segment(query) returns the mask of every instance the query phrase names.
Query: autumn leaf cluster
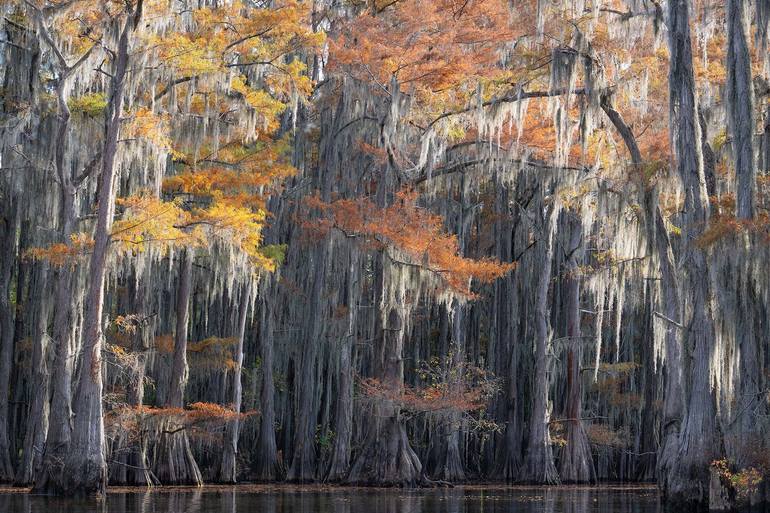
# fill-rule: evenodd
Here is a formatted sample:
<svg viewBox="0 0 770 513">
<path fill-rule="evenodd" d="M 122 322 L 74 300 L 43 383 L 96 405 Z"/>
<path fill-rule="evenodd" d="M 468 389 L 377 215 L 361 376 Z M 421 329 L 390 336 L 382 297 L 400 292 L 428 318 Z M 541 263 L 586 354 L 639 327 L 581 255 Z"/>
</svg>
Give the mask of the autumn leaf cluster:
<svg viewBox="0 0 770 513">
<path fill-rule="evenodd" d="M 398 193 L 394 202 L 386 207 L 379 207 L 371 200 L 365 197 L 353 200 L 341 199 L 327 204 L 315 196 L 305 200 L 308 206 L 319 211 L 323 217 L 318 221 L 307 222 L 305 226 L 317 231 L 339 230 L 348 236 L 361 238 L 376 248 L 394 247 L 411 258 L 407 264 L 416 265 L 440 277 L 450 289 L 470 296 L 472 280 L 487 284 L 513 269 L 515 264 L 498 262 L 491 259 L 475 259 L 463 257 L 460 253 L 457 235 L 446 232 L 443 219 L 420 206 L 416 192 L 404 190 Z"/>
</svg>

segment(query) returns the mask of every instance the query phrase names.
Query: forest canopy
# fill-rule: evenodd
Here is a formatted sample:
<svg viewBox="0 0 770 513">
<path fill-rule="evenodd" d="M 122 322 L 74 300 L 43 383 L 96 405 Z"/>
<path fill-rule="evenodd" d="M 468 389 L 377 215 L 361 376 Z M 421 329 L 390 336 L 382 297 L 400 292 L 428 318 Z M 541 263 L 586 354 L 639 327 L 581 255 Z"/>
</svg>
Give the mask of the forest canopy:
<svg viewBox="0 0 770 513">
<path fill-rule="evenodd" d="M 200 485 L 205 482 L 280 481 L 421 487 L 483 479 L 542 484 L 654 480 L 670 502 L 707 504 L 728 497 L 731 506 L 768 500 L 768 341 L 770 206 L 770 69 L 768 0 L 554 0 L 121 0 L 4 0 L 0 16 L 0 479 L 44 494 L 103 494 L 108 485 Z"/>
</svg>

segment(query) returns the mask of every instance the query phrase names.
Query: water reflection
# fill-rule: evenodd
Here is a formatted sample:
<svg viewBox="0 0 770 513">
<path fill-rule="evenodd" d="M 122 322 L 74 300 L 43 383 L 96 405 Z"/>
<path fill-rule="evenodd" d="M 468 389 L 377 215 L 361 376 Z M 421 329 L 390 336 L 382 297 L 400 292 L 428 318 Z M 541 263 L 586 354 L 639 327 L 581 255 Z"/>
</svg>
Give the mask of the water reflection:
<svg viewBox="0 0 770 513">
<path fill-rule="evenodd" d="M 463 488 L 428 490 L 337 489 L 300 491 L 289 488 L 266 489 L 245 487 L 233 488 L 216 488 L 143 491 L 127 493 L 109 493 L 105 501 L 63 499 L 30 495 L 22 493 L 0 493 L 0 512 L 17 513 L 305 513 L 583 513 L 657 513 L 661 511 L 655 490 L 650 488 Z"/>
</svg>

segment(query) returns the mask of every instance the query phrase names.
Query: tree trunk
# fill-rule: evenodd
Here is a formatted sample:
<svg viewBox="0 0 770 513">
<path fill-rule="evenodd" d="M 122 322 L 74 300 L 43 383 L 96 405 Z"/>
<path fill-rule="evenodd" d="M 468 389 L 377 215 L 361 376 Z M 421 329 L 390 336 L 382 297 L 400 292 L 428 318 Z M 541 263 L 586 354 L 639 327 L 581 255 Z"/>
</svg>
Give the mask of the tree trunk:
<svg viewBox="0 0 770 513">
<path fill-rule="evenodd" d="M 263 298 L 261 306 L 260 335 L 261 381 L 260 400 L 261 418 L 256 452 L 254 473 L 257 480 L 262 481 L 276 481 L 282 472 L 278 460 L 275 432 L 275 388 L 273 371 L 274 359 L 272 307 L 267 298 Z"/>
<path fill-rule="evenodd" d="M 158 425 L 160 439 L 156 449 L 153 468 L 160 483 L 164 485 L 185 485 L 202 486 L 202 476 L 191 450 L 187 432 L 184 426 L 177 426 L 173 419 L 166 419 Z M 176 325 L 172 367 L 167 399 L 165 406 L 171 408 L 184 408 L 184 397 L 189 375 L 187 359 L 188 330 L 192 287 L 192 278 L 194 251 L 191 247 L 182 251 L 184 252 L 180 263 L 180 273 L 176 301 Z"/>
<path fill-rule="evenodd" d="M 55 488 L 54 483 L 62 481 L 63 461 L 68 452 L 72 430 L 72 381 L 73 377 L 75 342 L 74 325 L 77 315 L 73 287 L 76 271 L 65 265 L 56 269 L 54 282 L 53 347 L 53 357 L 50 388 L 50 416 L 44 451 L 39 472 L 35 477 L 35 491 L 45 493 L 54 489 L 49 489 L 49 484 Z M 74 199 L 67 191 L 62 191 L 62 215 L 64 235 L 74 231 Z"/>
<path fill-rule="evenodd" d="M 663 403 L 661 442 L 658 452 L 656 470 L 658 485 L 665 495 L 669 483 L 675 478 L 672 474 L 675 470 L 679 449 L 679 436 L 684 416 L 684 393 L 682 361 L 682 342 L 678 331 L 681 327 L 680 282 L 677 276 L 672 248 L 667 228 L 661 211 L 658 205 L 658 193 L 656 187 L 646 187 L 644 195 L 644 215 L 646 230 L 648 234 L 648 251 L 656 255 L 660 275 L 663 315 L 657 315 L 665 324 L 664 346 L 665 350 L 665 387 Z M 631 157 L 632 166 L 642 170 L 643 162 L 642 156 L 633 133 L 618 112 L 614 110 L 609 102 L 609 97 L 602 98 L 601 106 L 622 137 Z"/>
<path fill-rule="evenodd" d="M 48 320 L 48 298 L 47 290 L 48 265 L 44 263 L 36 263 L 33 270 L 30 288 L 30 296 L 34 293 L 34 297 L 27 297 L 27 302 L 34 302 L 28 319 L 32 324 L 33 349 L 32 360 L 32 381 L 34 386 L 29 410 L 28 427 L 24 437 L 22 459 L 16 473 L 14 485 L 23 487 L 33 484 L 35 475 L 39 469 L 49 427 L 49 414 L 50 408 L 49 399 L 50 381 L 49 370 L 51 366 L 49 360 L 49 347 L 47 331 Z"/>
<path fill-rule="evenodd" d="M 52 491 L 69 495 L 102 494 L 106 491 L 107 477 L 102 397 L 103 384 L 101 354 L 103 341 L 102 324 L 106 263 L 114 212 L 115 198 L 116 160 L 129 56 L 129 36 L 139 20 L 130 15 L 124 22 L 115 53 L 114 71 L 111 81 L 111 92 L 97 197 L 98 208 L 93 249 L 89 265 L 90 282 L 85 300 L 84 333 L 85 337 L 77 387 L 73 399 L 74 420 L 70 447 L 61 482 L 53 484 Z"/>
<path fill-rule="evenodd" d="M 315 253 L 312 291 L 310 297 L 311 302 L 308 322 L 309 326 L 304 334 L 298 383 L 298 393 L 297 418 L 292 462 L 287 475 L 287 480 L 299 482 L 310 482 L 316 480 L 317 456 L 315 444 L 317 412 L 315 406 L 316 387 L 318 379 L 317 362 L 317 355 L 323 329 L 322 322 L 322 314 L 320 308 L 326 268 L 328 247 L 319 247 Z"/>
<path fill-rule="evenodd" d="M 356 293 L 357 279 L 357 268 L 359 264 L 356 250 L 352 249 L 349 253 L 350 260 L 346 277 L 346 286 L 345 303 L 348 309 L 348 331 L 340 342 L 340 348 L 338 382 L 334 419 L 335 436 L 329 469 L 325 479 L 330 482 L 340 482 L 346 477 L 350 467 L 351 443 L 353 428 L 353 346 L 356 339 L 356 326 L 358 306 Z"/>
<path fill-rule="evenodd" d="M 673 260 L 673 254 L 668 233 L 659 207 L 650 205 L 646 210 L 655 210 L 648 215 L 655 227 L 653 236 L 656 243 L 662 285 L 665 331 L 664 343 L 665 347 L 665 386 L 662 417 L 661 444 L 658 453 L 657 468 L 656 472 L 659 486 L 665 493 L 668 483 L 672 481 L 679 448 L 679 437 L 684 417 L 684 398 L 682 356 L 682 344 L 679 332 L 681 314 L 679 284 Z"/>
<path fill-rule="evenodd" d="M 404 336 L 404 323 L 401 315 L 396 307 L 389 307 L 386 323 L 381 332 L 382 346 L 378 352 L 376 367 L 376 376 L 380 381 L 388 398 L 376 398 L 367 436 L 362 449 L 352 466 L 347 483 L 357 485 L 398 486 L 414 486 L 422 477 L 422 466 L 416 454 L 410 445 L 398 403 L 403 387 L 404 370 L 402 357 Z"/>
<path fill-rule="evenodd" d="M 141 420 L 134 430 L 118 427 L 111 443 L 111 447 L 108 472 L 109 485 L 136 486 L 150 487 L 159 483 L 152 472 L 147 457 L 148 446 L 147 427 Z M 149 272 L 138 276 L 131 287 L 131 311 L 142 316 L 133 336 L 132 351 L 136 361 L 126 369 L 126 402 L 132 408 L 137 409 L 144 405 L 145 383 L 149 341 L 154 335 L 154 325 L 146 324 L 149 319 L 146 303 L 148 294 L 151 294 L 153 281 Z"/>
<path fill-rule="evenodd" d="M 143 486 L 147 487 L 159 484 L 149 465 L 147 455 L 148 445 L 146 426 L 139 424 L 137 434 L 119 428 L 112 443 L 112 451 L 110 457 L 108 473 L 110 485 L 125 486 Z M 127 404 L 135 408 L 143 406 L 144 388 L 147 360 L 146 354 L 142 353 L 136 355 L 137 360 L 127 385 Z"/>
<path fill-rule="evenodd" d="M 549 334 L 548 319 L 548 292 L 551 279 L 551 272 L 553 256 L 553 242 L 554 218 L 560 210 L 552 203 L 548 208 L 549 212 L 541 226 L 541 237 L 538 243 L 543 247 L 542 265 L 537 284 L 535 320 L 535 370 L 533 388 L 533 409 L 529 425 L 529 436 L 526 454 L 519 479 L 524 482 L 547 484 L 556 484 L 560 481 L 554 463 L 549 428 L 548 394 L 549 390 L 548 369 Z"/>
<path fill-rule="evenodd" d="M 764 174 L 770 174 L 770 105 L 765 110 L 762 136 L 761 143 L 762 167 Z"/>
<path fill-rule="evenodd" d="M 341 342 L 340 357 L 339 378 L 335 410 L 335 436 L 330 467 L 325 480 L 331 482 L 339 482 L 345 479 L 349 470 L 350 462 L 353 413 L 353 374 L 351 361 L 353 345 L 352 341 L 354 337 L 350 336 Z"/>
<path fill-rule="evenodd" d="M 184 249 L 182 255 L 180 266 L 179 285 L 177 290 L 176 305 L 176 321 L 172 367 L 166 406 L 174 408 L 183 408 L 185 391 L 189 376 L 189 368 L 187 360 L 188 329 L 192 286 L 192 281 L 194 254 L 192 249 Z"/>
<path fill-rule="evenodd" d="M 754 159 L 753 138 L 754 126 L 753 87 L 751 69 L 751 61 L 747 39 L 747 30 L 748 2 L 744 0 L 727 0 L 727 26 L 728 32 L 726 97 L 725 99 L 729 132 L 736 173 L 736 214 L 738 218 L 749 219 L 754 218 L 755 208 L 756 171 Z"/>
<path fill-rule="evenodd" d="M 516 343 L 516 326 L 522 326 L 514 319 L 516 304 L 514 272 L 494 282 L 494 341 L 497 347 L 495 355 L 499 355 L 498 371 L 504 378 L 505 388 L 499 403 L 502 411 L 498 415 L 505 421 L 505 429 L 503 435 L 496 446 L 495 466 L 494 475 L 508 482 L 517 480 L 522 463 L 522 438 L 521 405 L 519 377 L 519 368 L 522 344 Z M 509 222 L 505 217 L 495 222 L 496 242 L 496 256 L 503 262 L 513 261 L 513 244 L 512 235 L 518 216 L 515 212 L 513 222 Z M 495 182 L 498 183 L 495 212 L 507 212 L 509 201 L 508 187 L 499 183 L 499 178 L 495 177 Z"/>
<path fill-rule="evenodd" d="M 460 451 L 461 414 L 457 412 L 450 412 L 446 425 L 441 430 L 447 433 L 446 437 L 439 442 L 443 445 L 441 452 L 441 457 L 438 462 L 436 475 L 439 479 L 451 482 L 464 481 L 466 477 Z M 452 325 L 452 344 L 449 353 L 451 360 L 446 363 L 450 365 L 450 373 L 456 371 L 461 373 L 465 355 L 465 316 L 467 315 L 466 306 L 454 299 L 451 307 L 453 312 Z M 461 380 L 462 376 L 457 375 L 455 379 Z"/>
<path fill-rule="evenodd" d="M 738 262 L 739 267 L 736 271 L 736 302 L 735 337 L 739 352 L 739 370 L 735 387 L 736 400 L 730 425 L 730 439 L 732 447 L 728 447 L 730 460 L 738 468 L 762 466 L 757 453 L 763 445 L 764 420 L 768 408 L 763 398 L 765 389 L 762 366 L 763 358 L 762 345 L 757 334 L 757 319 L 762 319 L 761 299 L 756 296 L 755 284 L 751 276 L 751 256 L 744 252 L 749 251 L 741 247 Z M 748 235 L 738 234 L 739 239 Z"/>
<path fill-rule="evenodd" d="M 711 384 L 711 358 L 714 353 L 715 335 L 712 306 L 711 280 L 706 250 L 694 244 L 708 223 L 709 210 L 702 156 L 700 127 L 698 121 L 691 45 L 689 3 L 685 0 L 675 0 L 669 3 L 669 30 L 670 64 L 669 81 L 671 132 L 677 170 L 685 192 L 683 221 L 682 261 L 687 262 L 686 284 L 687 300 L 692 316 L 686 325 L 687 346 L 693 348 L 690 376 L 691 381 L 687 411 L 679 438 L 678 454 L 664 486 L 665 497 L 673 502 L 704 503 L 708 500 L 709 478 L 709 465 L 721 452 L 721 441 L 718 435 L 715 401 Z"/>
<path fill-rule="evenodd" d="M 522 460 L 521 451 L 522 447 L 522 425 L 518 411 L 520 398 L 519 393 L 518 371 L 519 367 L 520 351 L 519 346 L 513 340 L 509 340 L 510 353 L 506 383 L 507 383 L 504 406 L 505 430 L 502 442 L 503 446 L 498 453 L 495 474 L 507 482 L 517 480 L 521 470 Z M 512 284 L 508 283 L 502 290 L 506 291 Z"/>
<path fill-rule="evenodd" d="M 14 478 L 14 471 L 10 456 L 9 413 L 10 382 L 14 349 L 15 317 L 15 309 L 12 303 L 12 283 L 14 262 L 16 262 L 18 232 L 20 225 L 20 210 L 15 200 L 11 197 L 12 191 L 6 190 L 7 198 L 2 220 L 2 237 L 0 237 L 0 247 L 2 251 L 0 261 L 0 482 L 12 482 Z"/>
<path fill-rule="evenodd" d="M 568 483 L 582 483 L 595 481 L 596 477 L 589 443 L 582 420 L 582 395 L 581 372 L 582 348 L 580 317 L 580 272 L 578 259 L 582 245 L 582 224 L 576 212 L 563 211 L 568 218 L 570 233 L 565 281 L 566 308 L 566 335 L 568 339 L 567 362 L 566 406 L 564 414 L 566 429 L 566 445 L 562 452 L 559 469 L 561 480 Z"/>
<path fill-rule="evenodd" d="M 249 281 L 243 287 L 240 299 L 238 323 L 237 343 L 235 351 L 235 367 L 233 375 L 232 408 L 236 413 L 240 413 L 242 400 L 242 386 L 241 382 L 245 332 L 251 293 L 251 282 Z M 238 452 L 238 443 L 240 422 L 237 418 L 227 423 L 224 436 L 224 450 L 220 474 L 220 481 L 227 483 L 236 483 L 237 474 L 236 459 Z"/>
</svg>

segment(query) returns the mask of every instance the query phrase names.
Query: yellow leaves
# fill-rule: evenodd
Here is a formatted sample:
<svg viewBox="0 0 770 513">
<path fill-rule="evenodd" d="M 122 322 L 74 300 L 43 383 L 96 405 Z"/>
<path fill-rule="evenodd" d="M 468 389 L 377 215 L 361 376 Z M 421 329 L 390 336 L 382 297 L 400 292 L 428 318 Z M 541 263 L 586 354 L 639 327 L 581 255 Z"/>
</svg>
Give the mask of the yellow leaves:
<svg viewBox="0 0 770 513">
<path fill-rule="evenodd" d="M 153 42 L 160 47 L 159 56 L 163 63 L 171 68 L 180 76 L 197 76 L 224 70 L 223 65 L 218 50 L 213 43 L 217 41 L 201 36 L 197 38 L 194 34 L 172 33 L 164 38 L 158 38 Z"/>
<path fill-rule="evenodd" d="M 711 463 L 711 468 L 717 472 L 723 485 L 728 485 L 732 490 L 740 499 L 745 500 L 755 493 L 764 479 L 763 474 L 763 469 L 758 469 L 754 467 L 745 467 L 739 471 L 735 471 L 730 468 L 733 467 L 727 459 L 716 460 Z"/>
<path fill-rule="evenodd" d="M 142 107 L 135 111 L 128 119 L 127 124 L 123 127 L 124 133 L 124 140 L 138 139 L 149 143 L 161 150 L 172 152 L 172 141 L 170 137 L 170 116 L 168 115 L 155 113 L 147 107 Z"/>
<path fill-rule="evenodd" d="M 117 200 L 117 204 L 125 210 L 122 217 L 113 224 L 111 239 L 118 251 L 137 252 L 156 246 L 163 251 L 179 246 L 209 248 L 216 244 L 229 245 L 246 254 L 259 269 L 274 270 L 276 263 L 261 251 L 262 230 L 266 216 L 263 210 L 243 206 L 215 191 L 210 206 L 185 210 L 181 198 L 171 201 L 164 201 L 148 195 L 133 196 Z"/>
<path fill-rule="evenodd" d="M 265 211 L 252 209 L 229 203 L 225 200 L 216 201 L 207 209 L 198 212 L 196 222 L 208 226 L 208 235 L 222 242 L 236 247 L 245 253 L 256 266 L 272 272 L 275 268 L 275 263 L 263 254 L 260 250 L 262 238 L 262 229 L 266 216 Z"/>
<path fill-rule="evenodd" d="M 149 243 L 154 243 L 165 249 L 179 245 L 188 244 L 192 241 L 182 228 L 189 221 L 189 214 L 182 209 L 179 201 L 164 201 L 146 194 L 118 199 L 116 204 L 124 209 L 123 217 L 113 224 L 111 240 L 122 251 L 140 251 L 147 248 Z"/>
<path fill-rule="evenodd" d="M 164 192 L 182 193 L 205 196 L 211 196 L 217 191 L 225 198 L 234 198 L 245 194 L 257 200 L 253 195 L 263 188 L 272 184 L 281 179 L 295 174 L 296 169 L 285 161 L 284 157 L 279 153 L 282 149 L 278 144 L 264 147 L 247 148 L 239 147 L 220 151 L 216 163 L 208 164 L 201 162 L 197 171 L 184 171 L 176 175 L 165 178 L 163 184 Z M 261 206 L 261 200 L 256 204 L 247 205 L 254 207 Z"/>
<path fill-rule="evenodd" d="M 189 409 L 187 413 L 188 418 L 193 421 L 214 420 L 233 420 L 237 418 L 242 418 L 249 414 L 240 414 L 229 408 L 213 403 L 196 402 L 189 405 Z"/>
<path fill-rule="evenodd" d="M 272 131 L 277 127 L 276 116 L 284 109 L 288 99 L 308 95 L 312 90 L 312 82 L 307 75 L 304 64 L 294 58 L 286 63 L 287 57 L 302 49 L 320 49 L 325 39 L 325 35 L 314 33 L 310 25 L 309 4 L 288 0 L 279 1 L 266 8 L 254 8 L 251 3 L 236 1 L 217 6 L 193 9 L 190 13 L 195 23 L 186 23 L 182 31 L 170 31 L 151 39 L 150 44 L 156 47 L 161 61 L 176 77 L 207 78 L 209 85 L 218 84 L 217 101 L 223 104 L 233 103 L 229 91 L 236 91 L 248 107 L 256 111 L 262 118 L 263 124 Z M 250 66 L 261 66 L 259 85 L 247 85 L 247 80 L 238 74 L 231 80 L 231 70 L 243 72 Z"/>
<path fill-rule="evenodd" d="M 272 89 L 283 91 L 289 91 L 301 97 L 308 97 L 312 92 L 313 86 L 313 82 L 307 74 L 307 67 L 305 63 L 295 57 L 290 63 L 280 66 L 282 73 L 277 73 L 269 77 L 268 82 Z"/>
<path fill-rule="evenodd" d="M 101 37 L 109 15 L 101 2 L 95 2 L 87 0 L 63 1 L 31 2 L 41 9 L 48 9 L 55 10 L 57 14 L 46 19 L 46 23 L 49 27 L 49 31 L 54 34 L 56 39 L 63 42 L 60 46 L 66 48 L 71 55 L 68 60 L 73 62 L 94 45 L 94 41 Z M 32 18 L 32 10 L 28 8 L 28 12 Z M 22 5 L 26 2 L 18 2 Z M 112 2 L 103 2 L 107 4 Z"/>
<path fill-rule="evenodd" d="M 166 193 L 196 198 L 208 206 L 190 210 L 190 217 L 186 222 L 190 236 L 199 247 L 207 247 L 213 244 L 224 244 L 246 254 L 255 268 L 273 271 L 280 261 L 272 253 L 261 248 L 262 230 L 266 219 L 263 194 L 267 194 L 267 188 L 281 178 L 295 174 L 296 169 L 286 161 L 284 140 L 269 144 L 242 145 L 236 144 L 219 149 L 217 157 L 198 162 L 194 170 L 188 170 L 164 179 L 163 188 Z"/>
<path fill-rule="evenodd" d="M 200 341 L 188 344 L 187 351 L 190 358 L 190 365 L 198 371 L 219 371 L 227 369 L 232 369 L 234 362 L 232 358 L 233 348 L 237 343 L 237 338 L 230 338 L 210 337 Z"/>
<path fill-rule="evenodd" d="M 122 347 L 118 345 L 112 344 L 107 344 L 107 345 L 106 349 L 113 354 L 118 357 L 124 357 L 127 355 L 127 351 Z"/>
<path fill-rule="evenodd" d="M 220 244 L 246 255 L 256 269 L 274 269 L 280 252 L 265 251 L 261 246 L 265 199 L 271 185 L 295 172 L 283 150 L 287 143 L 273 135 L 287 106 L 304 101 L 314 88 L 306 66 L 296 55 L 311 55 L 322 48 L 326 37 L 311 28 L 311 3 L 292 0 L 278 0 L 267 4 L 241 0 L 199 3 L 180 10 L 165 0 L 145 0 L 142 22 L 131 36 L 132 63 L 127 112 L 122 112 L 120 143 L 150 145 L 161 157 L 168 152 L 181 172 L 165 180 L 163 187 L 175 200 L 160 199 L 147 192 L 131 191 L 132 196 L 117 201 L 117 218 L 111 232 L 112 250 L 126 256 L 157 247 L 162 252 L 184 245 L 207 251 Z M 36 5 L 46 6 L 45 21 L 67 63 L 73 63 L 108 30 L 112 30 L 135 2 L 71 0 L 36 1 Z M 29 258 L 48 259 L 55 265 L 64 265 L 89 252 L 91 242 L 85 234 L 72 241 L 28 250 Z M 110 99 L 100 92 L 71 97 L 68 103 L 73 114 L 83 117 L 101 117 Z M 103 76 L 95 73 L 97 79 L 78 75 L 78 83 L 75 94 L 99 89 Z M 20 1 L 18 10 L 30 25 L 32 8 Z M 105 60 L 102 71 L 109 73 L 110 53 L 94 56 Z M 99 64 L 86 62 L 83 69 L 91 69 Z"/>
<path fill-rule="evenodd" d="M 251 88 L 247 85 L 244 77 L 238 75 L 232 79 L 231 86 L 232 90 L 242 95 L 246 104 L 261 117 L 263 131 L 272 132 L 279 127 L 277 117 L 287 106 L 264 90 Z"/>
<path fill-rule="evenodd" d="M 726 128 L 721 129 L 715 136 L 712 141 L 712 147 L 714 152 L 719 153 L 724 146 L 728 143 L 729 139 L 728 133 Z"/>
<path fill-rule="evenodd" d="M 119 315 L 114 318 L 113 323 L 117 330 L 123 333 L 131 334 L 135 334 L 137 330 L 137 327 L 140 321 L 138 314 L 129 314 L 127 315 Z"/>
<path fill-rule="evenodd" d="M 101 92 L 97 93 L 92 93 L 77 97 L 71 98 L 67 101 L 68 107 L 73 114 L 79 114 L 88 117 L 96 117 L 102 115 L 107 104 L 106 95 Z"/>
</svg>

